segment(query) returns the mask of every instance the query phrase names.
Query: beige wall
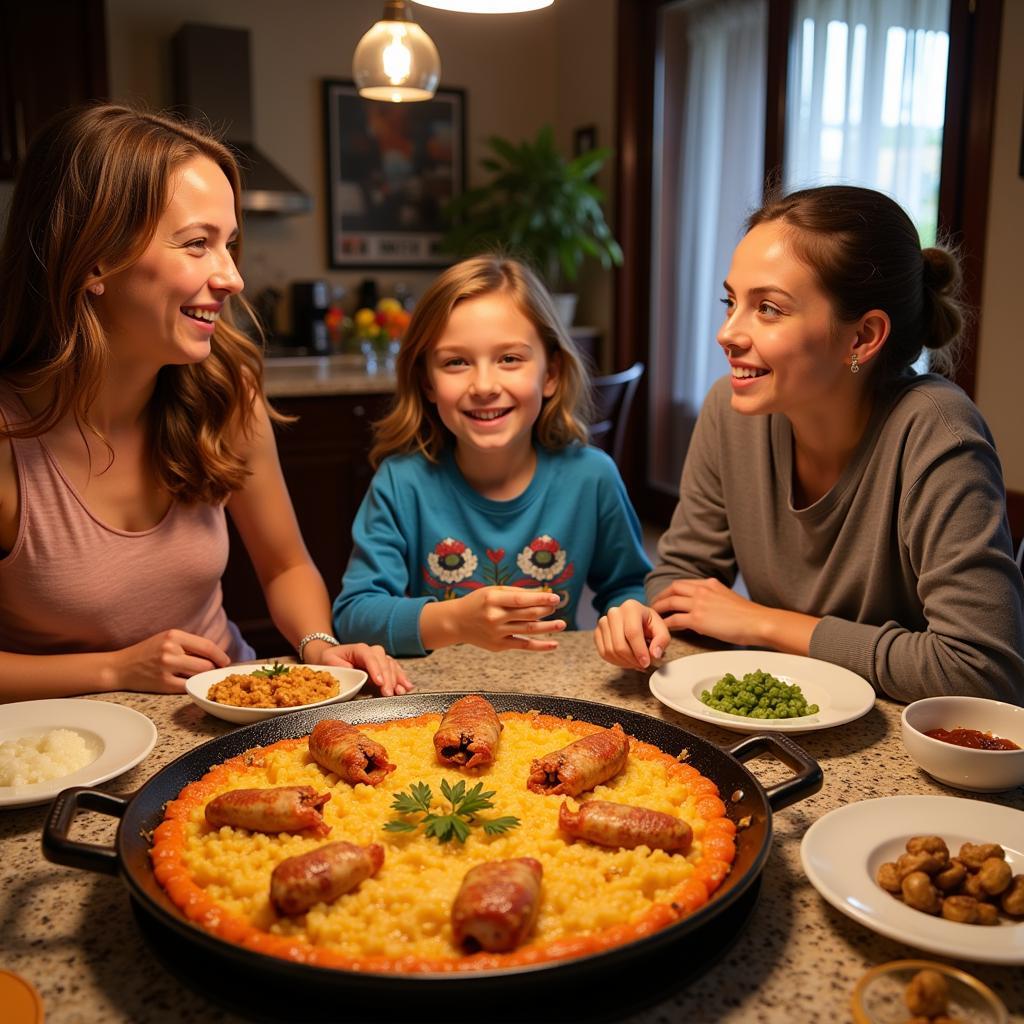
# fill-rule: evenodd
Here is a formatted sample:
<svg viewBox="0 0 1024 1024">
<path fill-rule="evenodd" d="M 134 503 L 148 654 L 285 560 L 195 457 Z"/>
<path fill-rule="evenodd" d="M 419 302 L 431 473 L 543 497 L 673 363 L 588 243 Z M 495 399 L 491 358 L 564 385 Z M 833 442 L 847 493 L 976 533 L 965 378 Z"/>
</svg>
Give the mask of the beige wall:
<svg viewBox="0 0 1024 1024">
<path fill-rule="evenodd" d="M 575 128 L 594 125 L 598 146 L 614 148 L 616 128 L 616 0 L 558 0 L 553 7 L 556 11 L 557 109 L 556 127 L 562 151 L 571 155 Z M 607 343 L 612 322 L 612 275 L 589 263 L 582 273 L 576 322 L 599 326 L 606 340 L 605 351 L 606 359 L 612 346 Z M 614 232 L 613 200 L 615 185 L 613 158 L 607 162 L 596 179 L 607 197 L 606 214 Z M 623 368 L 605 365 L 606 370 Z"/>
<path fill-rule="evenodd" d="M 998 79 L 980 329 L 977 401 L 996 438 L 1008 489 L 1024 493 L 1024 416 L 1020 394 L 1024 373 L 1024 318 L 1021 305 L 1021 292 L 1024 285 L 1024 179 L 1020 175 L 1024 89 L 1024 4 L 1016 0 L 1005 3 Z"/>
<path fill-rule="evenodd" d="M 365 276 L 375 276 L 385 288 L 402 279 L 418 293 L 435 273 L 406 271 L 343 272 L 327 271 L 321 79 L 351 77 L 351 57 L 359 37 L 381 16 L 382 0 L 305 0 L 295 5 L 276 0 L 220 0 L 214 8 L 204 0 L 107 0 L 109 56 L 112 97 L 163 106 L 171 102 L 170 38 L 181 23 L 194 20 L 251 29 L 255 134 L 261 149 L 315 198 L 313 213 L 283 218 L 250 218 L 246 226 L 245 276 L 250 293 L 267 284 L 282 285 L 294 279 L 325 278 L 352 288 Z M 414 6 L 416 18 L 434 40 L 442 57 L 442 85 L 462 87 L 467 91 L 467 165 L 471 184 L 482 176 L 478 164 L 491 133 L 518 139 L 534 134 L 543 123 L 552 123 L 568 155 L 575 125 L 596 123 L 602 143 L 613 143 L 613 86 L 609 72 L 614 62 L 614 0 L 560 0 L 553 8 L 528 14 L 489 17 L 461 15 Z M 611 307 L 609 275 L 590 275 L 580 315 L 606 329 Z"/>
</svg>

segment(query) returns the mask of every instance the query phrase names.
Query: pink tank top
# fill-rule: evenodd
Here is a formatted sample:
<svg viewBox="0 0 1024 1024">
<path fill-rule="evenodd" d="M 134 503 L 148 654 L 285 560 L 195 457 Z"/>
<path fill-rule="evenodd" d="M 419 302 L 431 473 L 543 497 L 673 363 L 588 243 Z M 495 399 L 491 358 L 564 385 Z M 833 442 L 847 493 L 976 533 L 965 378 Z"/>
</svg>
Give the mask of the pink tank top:
<svg viewBox="0 0 1024 1024">
<path fill-rule="evenodd" d="M 166 629 L 175 628 L 207 637 L 236 661 L 256 656 L 224 612 L 220 580 L 227 562 L 228 538 L 223 506 L 173 504 L 160 523 L 148 530 L 134 533 L 111 528 L 94 517 L 41 438 L 11 439 L 19 490 L 19 523 L 14 547 L 0 561 L 0 651 L 34 655 L 112 651 L 122 649 Z M 0 406 L 9 424 L 26 417 L 21 401 L 4 389 L 0 394 Z"/>
</svg>

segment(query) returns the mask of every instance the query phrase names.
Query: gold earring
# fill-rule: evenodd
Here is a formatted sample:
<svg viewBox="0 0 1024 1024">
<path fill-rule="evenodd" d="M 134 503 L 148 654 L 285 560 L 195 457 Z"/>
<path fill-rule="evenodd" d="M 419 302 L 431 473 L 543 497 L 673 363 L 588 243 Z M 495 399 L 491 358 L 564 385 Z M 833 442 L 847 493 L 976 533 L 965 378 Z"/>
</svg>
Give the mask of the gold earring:
<svg viewBox="0 0 1024 1024">
<path fill-rule="evenodd" d="M 860 372 L 860 369 L 857 351 L 853 351 L 851 355 L 850 371 L 852 374 L 856 374 Z"/>
<path fill-rule="evenodd" d="M 98 282 L 89 286 L 88 290 L 95 295 L 98 296 L 102 295 L 104 291 L 104 285 L 102 282 Z"/>
</svg>

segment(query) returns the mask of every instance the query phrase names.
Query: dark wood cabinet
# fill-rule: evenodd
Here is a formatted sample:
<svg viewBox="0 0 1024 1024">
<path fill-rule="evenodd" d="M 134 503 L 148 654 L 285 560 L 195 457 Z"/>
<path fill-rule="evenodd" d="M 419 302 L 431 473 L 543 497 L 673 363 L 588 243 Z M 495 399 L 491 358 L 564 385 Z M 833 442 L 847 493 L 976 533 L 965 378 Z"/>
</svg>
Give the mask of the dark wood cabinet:
<svg viewBox="0 0 1024 1024">
<path fill-rule="evenodd" d="M 13 178 L 29 141 L 40 126 L 61 110 L 86 101 L 104 99 L 108 94 L 107 51 L 103 0 L 0 0 L 0 180 Z"/>
<path fill-rule="evenodd" d="M 283 413 L 298 417 L 297 422 L 275 429 L 282 467 L 306 544 L 332 598 L 337 592 L 352 548 L 351 525 L 373 475 L 367 458 L 372 436 L 371 423 L 385 413 L 392 399 L 389 394 L 330 395 L 273 399 L 274 406 Z M 291 649 L 272 624 L 256 575 L 229 516 L 231 543 L 229 560 L 223 581 L 225 609 L 260 657 L 287 654 Z"/>
</svg>

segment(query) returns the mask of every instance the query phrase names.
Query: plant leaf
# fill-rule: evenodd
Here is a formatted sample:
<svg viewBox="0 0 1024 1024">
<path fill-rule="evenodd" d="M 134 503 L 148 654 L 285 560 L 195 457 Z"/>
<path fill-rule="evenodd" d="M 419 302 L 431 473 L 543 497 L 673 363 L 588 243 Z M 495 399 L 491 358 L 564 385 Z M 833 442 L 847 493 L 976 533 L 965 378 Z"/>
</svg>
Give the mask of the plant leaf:
<svg viewBox="0 0 1024 1024">
<path fill-rule="evenodd" d="M 457 810 L 461 815 L 470 816 L 480 811 L 494 806 L 490 799 L 495 795 L 495 791 L 482 792 L 483 782 L 478 782 L 465 796 Z"/>
<path fill-rule="evenodd" d="M 409 793 L 399 792 L 393 794 L 394 799 L 391 808 L 404 814 L 428 812 L 431 804 L 432 794 L 429 786 L 421 782 L 411 784 Z"/>
<path fill-rule="evenodd" d="M 511 816 L 504 816 L 487 821 L 482 823 L 482 827 L 485 834 L 490 835 L 501 834 L 519 826 L 521 823 L 517 817 Z"/>
<path fill-rule="evenodd" d="M 419 827 L 417 823 L 413 823 L 397 819 L 384 823 L 383 830 L 391 832 L 414 832 Z"/>
</svg>

